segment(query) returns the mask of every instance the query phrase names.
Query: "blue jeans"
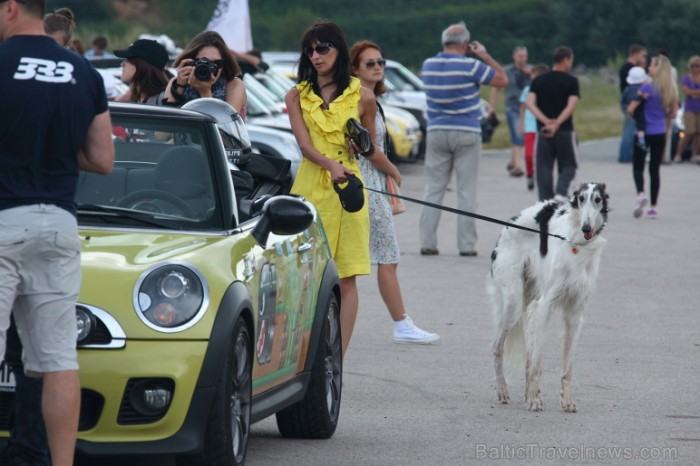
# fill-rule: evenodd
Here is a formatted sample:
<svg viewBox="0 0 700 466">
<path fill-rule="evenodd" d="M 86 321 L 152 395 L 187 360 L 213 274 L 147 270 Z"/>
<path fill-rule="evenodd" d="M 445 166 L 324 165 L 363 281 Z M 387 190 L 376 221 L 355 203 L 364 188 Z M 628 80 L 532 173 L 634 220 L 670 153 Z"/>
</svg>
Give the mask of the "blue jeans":
<svg viewBox="0 0 700 466">
<path fill-rule="evenodd" d="M 518 125 L 520 108 L 506 107 L 506 116 L 510 132 L 510 138 L 512 146 L 524 146 L 524 141 L 522 135 L 518 133 Z"/>
<path fill-rule="evenodd" d="M 634 119 L 629 116 L 623 108 L 624 120 L 623 132 L 620 143 L 618 161 L 622 163 L 628 163 L 633 161 L 634 144 L 635 138 L 636 127 Z"/>
<path fill-rule="evenodd" d="M 10 439 L 7 447 L 11 455 L 21 457 L 37 466 L 51 466 L 50 462 L 47 436 L 42 414 L 42 379 L 25 376 L 21 356 L 22 348 L 13 320 L 7 334 L 6 364 L 13 370 L 16 382 L 15 396 L 13 410 L 10 417 Z"/>
</svg>

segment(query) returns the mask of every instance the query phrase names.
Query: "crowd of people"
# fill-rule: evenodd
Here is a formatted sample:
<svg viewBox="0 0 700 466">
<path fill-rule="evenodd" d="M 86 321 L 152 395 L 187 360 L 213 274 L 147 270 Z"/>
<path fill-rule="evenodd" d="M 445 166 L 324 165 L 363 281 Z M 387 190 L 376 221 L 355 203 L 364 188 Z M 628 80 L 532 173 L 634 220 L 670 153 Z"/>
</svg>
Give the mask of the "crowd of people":
<svg viewBox="0 0 700 466">
<path fill-rule="evenodd" d="M 129 90 L 115 100 L 154 105 L 179 106 L 198 98 L 222 99 L 245 117 L 247 96 L 238 60 L 218 32 L 206 31 L 197 34 L 174 61 L 175 75 L 168 72 L 169 55 L 157 40 L 137 39 L 126 49 L 109 52 L 107 38 L 98 35 L 87 52 L 73 36 L 76 18 L 67 7 L 46 14 L 43 0 L 0 0 L 0 89 L 0 222 L 7 241 L 0 240 L 0 346 L 17 377 L 16 410 L 9 445 L 0 458 L 0 464 L 71 465 L 76 441 L 80 396 L 75 338 L 75 307 L 80 281 L 80 247 L 77 235 L 74 194 L 78 170 L 109 174 L 114 156 L 104 79 L 83 57 L 121 57 L 121 78 Z M 349 45 L 341 28 L 328 20 L 315 21 L 304 33 L 300 43 L 298 82 L 285 96 L 291 127 L 304 157 L 291 190 L 313 202 L 322 220 L 340 278 L 341 300 L 342 355 L 347 353 L 359 310 L 358 276 L 370 274 L 375 263 L 379 289 L 393 323 L 394 342 L 428 344 L 440 337 L 415 325 L 406 312 L 398 278 L 399 249 L 391 206 L 385 195 L 367 191 L 360 206 L 349 210 L 339 199 L 335 188 L 357 178 L 367 187 L 385 192 L 388 181 L 401 186 L 402 176 L 388 156 L 387 132 L 383 109 L 376 98 L 384 93 L 384 60 L 380 46 L 368 40 Z M 421 73 L 427 100 L 427 141 L 424 202 L 441 205 L 453 170 L 456 174 L 458 208 L 473 213 L 477 202 L 477 181 L 482 145 L 479 87 L 490 86 L 492 113 L 503 88 L 511 146 L 508 174 L 514 177 L 526 176 L 528 190 L 536 189 L 539 200 L 567 201 L 578 163 L 573 117 L 580 95 L 578 79 L 571 73 L 575 53 L 564 45 L 553 50 L 551 65 L 529 65 L 527 50 L 522 44 L 513 48 L 512 64 L 502 67 L 462 22 L 449 25 L 440 36 L 442 51 L 424 61 Z M 647 50 L 633 45 L 620 72 L 621 105 L 625 119 L 619 162 L 632 162 L 636 193 L 633 216 L 640 217 L 649 201 L 648 217 L 655 219 L 660 185 L 659 169 L 667 142 L 670 120 L 678 109 L 678 91 L 671 63 L 664 54 L 655 54 L 646 70 Z M 700 57 L 693 56 L 683 80 L 686 132 L 673 159 L 679 162 L 686 147 L 700 153 Z M 441 210 L 425 206 L 419 217 L 420 255 L 438 256 L 437 232 Z M 31 74 L 37 68 L 16 66 L 26 55 L 72 66 L 56 65 L 54 82 L 81 82 L 59 93 Z M 456 242 L 460 256 L 476 257 L 477 230 L 474 218 L 459 216 Z M 368 132 L 371 144 L 363 149 L 345 133 L 348 120 L 355 119 Z M 644 172 L 649 151 L 650 200 L 645 195 Z M 46 274 L 65 277 L 47 289 Z M 13 111 L 30 101 L 33 112 Z M 31 152 L 20 164 L 15 154 Z M 61 295 L 47 306 L 49 293 Z M 24 118 L 19 126 L 7 115 Z M 23 182 L 30 177 L 43 182 Z M 44 241 L 48 234 L 57 240 Z"/>
</svg>

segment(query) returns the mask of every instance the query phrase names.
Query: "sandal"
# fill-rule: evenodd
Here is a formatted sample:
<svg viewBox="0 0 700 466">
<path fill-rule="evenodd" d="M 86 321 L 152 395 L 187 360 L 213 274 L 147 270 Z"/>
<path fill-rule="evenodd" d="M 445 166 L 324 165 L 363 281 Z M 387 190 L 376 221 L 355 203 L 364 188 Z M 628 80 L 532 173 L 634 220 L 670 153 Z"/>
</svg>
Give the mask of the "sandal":
<svg viewBox="0 0 700 466">
<path fill-rule="evenodd" d="M 524 175 L 524 173 L 520 168 L 510 169 L 509 173 L 511 177 L 520 177 Z"/>
</svg>

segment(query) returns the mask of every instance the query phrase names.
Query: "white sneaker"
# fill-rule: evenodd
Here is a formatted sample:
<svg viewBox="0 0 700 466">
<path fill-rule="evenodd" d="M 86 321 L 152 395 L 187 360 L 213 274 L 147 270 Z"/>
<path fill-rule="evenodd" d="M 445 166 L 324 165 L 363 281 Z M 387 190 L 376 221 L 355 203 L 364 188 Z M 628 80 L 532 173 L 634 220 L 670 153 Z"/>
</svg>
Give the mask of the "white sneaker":
<svg viewBox="0 0 700 466">
<path fill-rule="evenodd" d="M 643 213 L 643 209 L 647 203 L 647 199 L 646 195 L 643 193 L 636 198 L 634 206 L 633 214 L 635 218 L 639 218 L 642 214 Z"/>
<path fill-rule="evenodd" d="M 419 328 L 414 324 L 409 316 L 404 315 L 404 320 L 394 323 L 393 339 L 395 343 L 403 343 L 426 344 L 439 340 L 440 336 L 437 334 L 425 331 Z"/>
</svg>

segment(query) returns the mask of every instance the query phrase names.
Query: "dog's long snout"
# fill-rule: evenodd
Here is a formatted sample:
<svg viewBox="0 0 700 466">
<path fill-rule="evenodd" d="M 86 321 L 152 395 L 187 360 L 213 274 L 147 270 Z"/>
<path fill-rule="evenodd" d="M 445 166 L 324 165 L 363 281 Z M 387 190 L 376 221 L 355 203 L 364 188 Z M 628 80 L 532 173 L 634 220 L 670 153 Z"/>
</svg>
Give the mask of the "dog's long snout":
<svg viewBox="0 0 700 466">
<path fill-rule="evenodd" d="M 593 236 L 593 230 L 591 225 L 589 222 L 585 222 L 582 226 L 581 230 L 582 230 L 584 238 L 589 241 Z"/>
</svg>

